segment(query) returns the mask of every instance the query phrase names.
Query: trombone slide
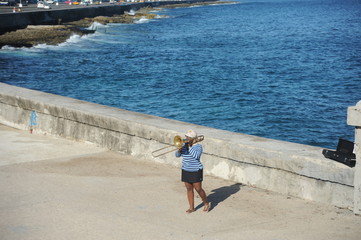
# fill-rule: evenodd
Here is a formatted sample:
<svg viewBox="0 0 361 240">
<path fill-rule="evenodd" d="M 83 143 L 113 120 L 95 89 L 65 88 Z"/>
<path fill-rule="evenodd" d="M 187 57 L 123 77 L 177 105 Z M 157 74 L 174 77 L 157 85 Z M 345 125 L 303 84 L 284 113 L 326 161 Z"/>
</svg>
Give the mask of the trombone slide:
<svg viewBox="0 0 361 240">
<path fill-rule="evenodd" d="M 178 136 L 175 136 L 173 141 L 174 143 L 173 145 L 164 147 L 156 150 L 152 152 L 152 156 L 154 157 L 158 157 L 160 156 L 176 150 L 182 148 L 184 140 L 182 140 L 180 136 L 176 135 Z M 174 149 L 161 153 L 157 153 L 167 148 L 171 148 L 169 147 L 173 147 Z M 156 153 L 158 154 L 155 154 Z"/>
<path fill-rule="evenodd" d="M 180 149 L 183 147 L 183 143 L 189 142 L 185 139 L 184 141 L 179 135 L 175 136 L 173 142 L 175 144 L 168 146 L 164 147 L 156 150 L 152 152 L 152 156 L 154 157 L 158 157 L 165 154 L 169 153 L 178 149 Z M 200 142 L 204 140 L 204 136 L 202 135 L 201 135 L 194 139 L 193 145 L 194 144 Z M 174 149 L 166 151 L 167 152 L 158 153 L 165 149 L 169 148 L 171 147 L 175 148 Z"/>
</svg>

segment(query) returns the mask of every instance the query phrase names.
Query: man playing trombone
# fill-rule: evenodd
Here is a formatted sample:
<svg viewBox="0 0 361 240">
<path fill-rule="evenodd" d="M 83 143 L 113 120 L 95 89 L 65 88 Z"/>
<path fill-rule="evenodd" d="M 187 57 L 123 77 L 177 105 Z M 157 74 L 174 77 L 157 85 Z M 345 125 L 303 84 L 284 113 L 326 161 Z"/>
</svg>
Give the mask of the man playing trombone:
<svg viewBox="0 0 361 240">
<path fill-rule="evenodd" d="M 202 187 L 203 175 L 203 166 L 200 160 L 201 155 L 203 150 L 202 145 L 198 143 L 197 139 L 198 139 L 197 133 L 193 130 L 189 130 L 185 135 L 186 139 L 184 141 L 183 147 L 175 152 L 176 157 L 182 156 L 182 177 L 181 179 L 184 183 L 187 190 L 187 196 L 190 208 L 185 212 L 190 213 L 195 212 L 194 203 L 194 189 L 195 189 L 203 201 L 204 207 L 203 211 L 208 212 L 210 207 L 206 194 Z M 202 138 L 200 141 L 204 139 Z"/>
</svg>

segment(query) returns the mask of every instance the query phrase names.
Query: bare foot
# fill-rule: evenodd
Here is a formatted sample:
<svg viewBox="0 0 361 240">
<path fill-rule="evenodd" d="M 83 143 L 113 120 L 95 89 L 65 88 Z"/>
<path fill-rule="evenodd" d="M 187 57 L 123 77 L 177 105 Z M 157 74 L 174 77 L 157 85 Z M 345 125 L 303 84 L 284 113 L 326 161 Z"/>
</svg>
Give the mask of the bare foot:
<svg viewBox="0 0 361 240">
<path fill-rule="evenodd" d="M 189 214 L 190 213 L 191 213 L 195 211 L 195 209 L 189 209 L 185 212 Z"/>
<path fill-rule="evenodd" d="M 203 211 L 205 212 L 209 212 L 210 208 L 210 203 L 209 202 L 204 204 L 204 208 Z"/>
</svg>

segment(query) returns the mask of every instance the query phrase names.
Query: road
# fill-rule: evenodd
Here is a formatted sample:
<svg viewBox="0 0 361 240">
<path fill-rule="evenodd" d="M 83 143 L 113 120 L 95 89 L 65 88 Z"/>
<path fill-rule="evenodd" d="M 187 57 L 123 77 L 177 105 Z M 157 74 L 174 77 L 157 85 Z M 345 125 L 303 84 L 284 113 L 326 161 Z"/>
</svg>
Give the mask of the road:
<svg viewBox="0 0 361 240">
<path fill-rule="evenodd" d="M 28 4 L 27 6 L 23 6 L 21 9 L 22 12 L 44 11 L 49 11 L 65 9 L 82 8 L 86 8 L 98 6 L 104 6 L 115 5 L 108 2 L 105 2 L 100 5 L 87 5 L 89 6 L 83 5 L 70 5 L 63 3 L 59 3 L 59 5 L 51 4 L 50 3 L 51 9 L 49 9 L 37 8 L 37 5 L 35 4 Z M 9 13 L 13 13 L 14 6 L 0 6 L 0 14 Z M 17 6 L 14 7 L 18 10 L 15 11 L 18 11 L 19 7 Z M 127 4 L 132 4 L 130 3 L 122 3 L 122 5 Z M 119 5 L 121 3 L 116 3 L 116 5 Z"/>
</svg>

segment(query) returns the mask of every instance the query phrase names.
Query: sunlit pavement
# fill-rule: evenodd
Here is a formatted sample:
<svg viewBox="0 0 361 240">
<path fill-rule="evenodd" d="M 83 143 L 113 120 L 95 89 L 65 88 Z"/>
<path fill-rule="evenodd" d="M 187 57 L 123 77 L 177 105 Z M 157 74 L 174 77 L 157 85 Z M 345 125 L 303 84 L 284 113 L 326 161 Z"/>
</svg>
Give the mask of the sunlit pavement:
<svg viewBox="0 0 361 240">
<path fill-rule="evenodd" d="M 90 144 L 67 140 L 14 129 L 0 125 L 0 235 L 2 240 L 31 239 L 108 239 L 242 239 L 328 239 L 359 239 L 361 232 L 361 217 L 355 215 L 350 211 L 281 195 L 228 181 L 206 176 L 203 185 L 213 208 L 205 214 L 200 198 L 196 198 L 197 211 L 186 215 L 187 203 L 185 188 L 179 179 L 179 169 L 150 161 L 144 162 L 133 157 L 105 150 Z"/>
</svg>

